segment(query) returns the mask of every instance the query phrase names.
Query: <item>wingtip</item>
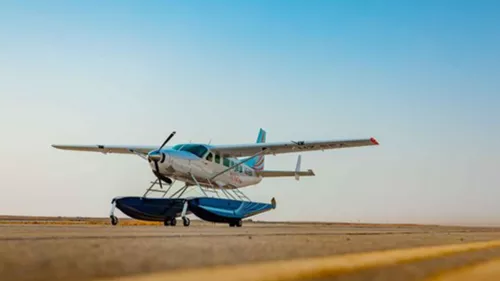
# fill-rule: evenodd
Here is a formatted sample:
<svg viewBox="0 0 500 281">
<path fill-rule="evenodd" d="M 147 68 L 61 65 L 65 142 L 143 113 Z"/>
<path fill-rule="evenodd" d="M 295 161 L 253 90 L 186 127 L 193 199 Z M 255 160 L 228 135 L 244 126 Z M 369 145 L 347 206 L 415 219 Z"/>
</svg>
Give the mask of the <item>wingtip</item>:
<svg viewBox="0 0 500 281">
<path fill-rule="evenodd" d="M 60 149 L 64 150 L 65 149 L 65 145 L 57 144 L 53 144 L 50 146 L 56 149 Z"/>
<path fill-rule="evenodd" d="M 371 139 L 370 137 L 370 141 L 375 145 L 379 145 L 379 143 L 373 136 Z"/>
</svg>

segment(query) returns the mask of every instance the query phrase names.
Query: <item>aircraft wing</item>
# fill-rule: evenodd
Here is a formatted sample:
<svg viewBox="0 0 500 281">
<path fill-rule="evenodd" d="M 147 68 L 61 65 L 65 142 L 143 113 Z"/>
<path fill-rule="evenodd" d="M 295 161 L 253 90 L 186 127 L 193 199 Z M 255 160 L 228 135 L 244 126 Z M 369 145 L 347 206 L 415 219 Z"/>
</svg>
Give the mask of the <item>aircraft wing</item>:
<svg viewBox="0 0 500 281">
<path fill-rule="evenodd" d="M 108 153 L 129 154 L 133 154 L 137 153 L 146 154 L 152 150 L 157 149 L 159 146 L 132 146 L 134 145 L 129 146 L 123 145 L 124 146 L 101 145 L 59 145 L 55 144 L 51 146 L 58 149 L 67 150 L 80 151 L 95 152 Z"/>
<path fill-rule="evenodd" d="M 313 151 L 335 149 L 377 145 L 379 144 L 375 138 L 368 138 L 366 139 L 338 140 L 310 141 L 295 141 L 275 143 L 259 143 L 240 145 L 215 145 L 211 146 L 211 150 L 217 152 L 226 157 L 240 157 L 251 156 L 265 149 L 268 150 L 262 154 L 279 154 L 297 152 Z"/>
</svg>

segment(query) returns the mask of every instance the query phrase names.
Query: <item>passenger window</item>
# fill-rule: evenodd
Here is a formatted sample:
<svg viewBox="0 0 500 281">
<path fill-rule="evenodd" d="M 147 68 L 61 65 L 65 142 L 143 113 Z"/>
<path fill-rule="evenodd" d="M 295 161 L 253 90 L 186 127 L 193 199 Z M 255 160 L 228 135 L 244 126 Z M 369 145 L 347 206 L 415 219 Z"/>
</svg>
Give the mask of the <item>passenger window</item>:
<svg viewBox="0 0 500 281">
<path fill-rule="evenodd" d="M 215 154 L 215 162 L 219 164 L 220 164 L 220 155 L 219 154 Z"/>
<path fill-rule="evenodd" d="M 206 159 L 207 161 L 212 162 L 213 160 L 213 155 L 211 152 L 207 155 Z"/>
<path fill-rule="evenodd" d="M 229 159 L 225 158 L 223 158 L 223 165 L 227 167 L 230 167 L 230 163 Z"/>
<path fill-rule="evenodd" d="M 245 173 L 249 176 L 252 176 L 252 171 L 249 169 L 245 169 Z"/>
</svg>

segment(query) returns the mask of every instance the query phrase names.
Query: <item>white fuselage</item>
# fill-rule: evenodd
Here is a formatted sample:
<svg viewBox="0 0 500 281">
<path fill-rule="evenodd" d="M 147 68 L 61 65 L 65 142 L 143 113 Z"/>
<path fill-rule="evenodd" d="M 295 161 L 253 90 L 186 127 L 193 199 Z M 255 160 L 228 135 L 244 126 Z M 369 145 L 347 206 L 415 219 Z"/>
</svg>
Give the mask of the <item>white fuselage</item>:
<svg viewBox="0 0 500 281">
<path fill-rule="evenodd" d="M 198 184 L 191 178 L 194 176 L 199 184 L 204 187 L 215 188 L 225 188 L 229 189 L 236 188 L 240 188 L 260 183 L 262 178 L 256 175 L 254 170 L 244 164 L 242 164 L 213 178 L 216 175 L 226 170 L 240 161 L 234 158 L 219 159 L 219 163 L 216 163 L 215 156 L 211 159 L 201 158 L 184 151 L 178 151 L 166 150 L 160 152 L 164 155 L 163 162 L 158 162 L 158 167 L 161 175 L 176 180 L 183 181 L 192 185 Z M 150 161 L 150 166 L 153 171 L 155 170 L 155 163 Z M 207 156 L 210 152 L 205 153 Z"/>
</svg>

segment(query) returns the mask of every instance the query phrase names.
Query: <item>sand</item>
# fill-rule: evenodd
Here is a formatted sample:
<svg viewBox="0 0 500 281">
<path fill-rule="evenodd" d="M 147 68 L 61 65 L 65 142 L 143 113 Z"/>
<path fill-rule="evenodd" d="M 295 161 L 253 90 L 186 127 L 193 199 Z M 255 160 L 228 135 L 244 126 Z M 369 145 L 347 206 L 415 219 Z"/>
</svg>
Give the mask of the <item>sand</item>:
<svg viewBox="0 0 500 281">
<path fill-rule="evenodd" d="M 500 239 L 500 228 L 443 227 L 439 226 L 400 225 L 324 224 L 264 223 L 246 223 L 240 228 L 231 228 L 225 225 L 195 222 L 188 228 L 179 224 L 174 227 L 165 227 L 160 224 L 136 226 L 132 224 L 112 226 L 104 219 L 98 223 L 86 224 L 84 220 L 72 225 L 70 219 L 60 219 L 58 224 L 53 220 L 48 224 L 19 224 L 12 224 L 6 217 L 0 225 L 0 280 L 91 280 L 96 278 L 126 276 L 177 269 L 184 269 L 218 265 L 226 265 L 264 261 L 333 255 L 422 246 L 473 242 Z M 500 251 L 490 250 L 427 262 L 420 262 L 415 265 L 400 265 L 395 267 L 368 271 L 328 280 L 396 280 L 420 278 L 447 268 L 500 255 Z"/>
</svg>

